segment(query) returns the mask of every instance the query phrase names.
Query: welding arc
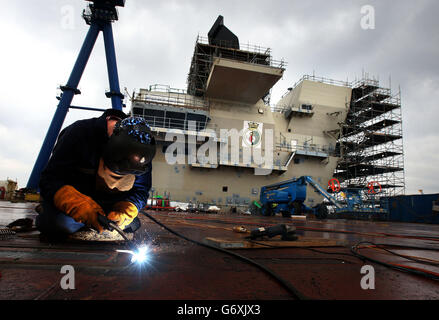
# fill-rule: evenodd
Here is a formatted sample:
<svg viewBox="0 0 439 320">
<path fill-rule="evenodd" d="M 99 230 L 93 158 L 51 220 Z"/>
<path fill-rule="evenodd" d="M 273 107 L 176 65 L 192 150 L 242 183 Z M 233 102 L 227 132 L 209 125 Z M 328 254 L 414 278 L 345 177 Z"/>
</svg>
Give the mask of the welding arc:
<svg viewBox="0 0 439 320">
<path fill-rule="evenodd" d="M 361 254 L 358 252 L 360 244 L 367 244 L 371 245 L 376 246 L 376 244 L 371 242 L 367 242 L 363 241 L 358 243 L 350 248 L 351 252 L 356 256 L 366 261 L 366 260 L 386 267 L 404 272 L 422 276 L 435 280 L 439 280 L 439 273 L 434 272 L 413 267 L 399 264 L 388 263 L 368 257 Z"/>
<path fill-rule="evenodd" d="M 164 224 L 157 220 L 149 214 L 144 211 L 141 212 L 151 220 L 171 233 L 185 240 L 204 247 L 230 255 L 238 259 L 253 265 L 266 273 L 272 277 L 277 281 L 290 293 L 298 300 L 309 300 L 309 298 L 304 295 L 295 288 L 294 286 L 267 267 L 251 259 L 230 251 L 217 247 L 213 246 L 191 239 L 171 229 Z"/>
</svg>

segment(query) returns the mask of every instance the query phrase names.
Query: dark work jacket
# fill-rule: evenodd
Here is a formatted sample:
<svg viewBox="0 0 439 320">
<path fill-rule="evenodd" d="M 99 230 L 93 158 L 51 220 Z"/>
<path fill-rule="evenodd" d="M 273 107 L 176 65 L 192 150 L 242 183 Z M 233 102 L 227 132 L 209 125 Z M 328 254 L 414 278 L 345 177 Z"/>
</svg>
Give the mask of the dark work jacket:
<svg viewBox="0 0 439 320">
<path fill-rule="evenodd" d="M 123 112 L 114 109 L 110 109 L 105 111 L 101 117 L 82 120 L 77 121 L 64 129 L 60 133 L 50 159 L 46 167 L 42 173 L 39 186 L 41 194 L 44 200 L 53 204 L 53 198 L 56 192 L 64 185 L 71 185 L 80 192 L 90 197 L 103 207 L 104 211 L 109 211 L 114 203 L 121 201 L 128 201 L 133 203 L 140 211 L 146 204 L 148 193 L 151 187 L 151 163 L 145 174 L 136 177 L 132 190 L 123 192 L 116 190 L 97 188 L 97 174 L 99 163 L 104 147 L 108 140 L 106 116 L 113 115 L 123 118 L 127 117 Z"/>
</svg>

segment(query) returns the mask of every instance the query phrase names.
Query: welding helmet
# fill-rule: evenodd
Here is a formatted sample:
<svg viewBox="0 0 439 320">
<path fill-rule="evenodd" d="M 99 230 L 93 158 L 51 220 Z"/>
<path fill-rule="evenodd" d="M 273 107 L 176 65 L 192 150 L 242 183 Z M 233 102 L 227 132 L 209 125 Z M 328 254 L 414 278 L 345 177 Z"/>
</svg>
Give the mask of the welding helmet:
<svg viewBox="0 0 439 320">
<path fill-rule="evenodd" d="M 117 122 L 115 126 L 112 134 L 104 149 L 103 158 L 105 166 L 113 172 L 120 175 L 125 175 L 129 174 L 140 175 L 146 172 L 149 164 L 155 156 L 156 148 L 156 144 L 150 128 L 145 119 L 141 117 L 129 117 Z"/>
</svg>

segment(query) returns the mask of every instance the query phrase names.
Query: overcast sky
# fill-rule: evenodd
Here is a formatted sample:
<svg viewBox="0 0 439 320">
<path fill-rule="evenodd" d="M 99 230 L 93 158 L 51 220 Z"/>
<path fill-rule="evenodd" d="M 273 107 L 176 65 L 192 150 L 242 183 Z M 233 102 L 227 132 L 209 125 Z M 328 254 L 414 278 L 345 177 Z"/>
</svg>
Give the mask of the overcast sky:
<svg viewBox="0 0 439 320">
<path fill-rule="evenodd" d="M 129 91 L 154 84 L 166 84 L 176 88 L 186 88 L 186 80 L 197 34 L 205 36 L 219 14 L 223 15 L 225 25 L 239 37 L 241 43 L 255 44 L 271 48 L 274 59 L 284 59 L 289 63 L 283 77 L 272 90 L 272 103 L 276 103 L 284 92 L 306 73 L 341 80 L 360 78 L 363 70 L 378 78 L 383 86 L 389 86 L 389 76 L 393 93 L 401 86 L 407 193 L 416 193 L 421 188 L 426 193 L 439 192 L 439 132 L 438 128 L 439 116 L 439 2 L 435 0 L 411 1 L 296 1 L 292 0 L 284 1 L 207 1 L 171 1 L 127 0 L 125 8 L 119 9 L 120 20 L 113 25 L 121 89 L 127 87 Z M 17 179 L 20 187 L 25 186 L 57 105 L 57 87 L 66 83 L 88 27 L 80 16 L 87 2 L 80 0 L 1 0 L 0 21 L 1 46 L 0 55 L 0 112 L 0 181 L 8 178 Z M 73 105 L 109 108 L 110 102 L 103 93 L 109 88 L 106 69 L 102 34 L 97 42 L 79 86 L 82 94 L 74 98 Z M 360 23 L 365 14 L 360 11 L 364 5 L 371 5 L 375 11 L 375 29 L 362 30 Z M 69 125 L 76 120 L 98 115 L 94 112 L 70 110 L 63 126 Z"/>
</svg>

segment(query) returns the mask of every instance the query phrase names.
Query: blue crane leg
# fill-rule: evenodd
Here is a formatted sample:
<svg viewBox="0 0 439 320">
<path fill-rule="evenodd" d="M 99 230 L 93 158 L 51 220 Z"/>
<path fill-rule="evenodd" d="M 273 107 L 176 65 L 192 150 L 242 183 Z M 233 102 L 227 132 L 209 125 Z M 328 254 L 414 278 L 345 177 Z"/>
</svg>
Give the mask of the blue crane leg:
<svg viewBox="0 0 439 320">
<path fill-rule="evenodd" d="M 87 63 L 95 43 L 100 31 L 98 24 L 92 23 L 86 36 L 66 86 L 56 110 L 37 158 L 27 184 L 27 188 L 37 190 L 41 173 L 48 161 L 53 148 L 64 121 L 75 92 Z"/>
<path fill-rule="evenodd" d="M 108 22 L 103 25 L 103 31 L 105 48 L 107 64 L 107 68 L 109 80 L 110 88 L 110 95 L 113 109 L 122 110 L 122 97 L 120 91 L 116 58 L 113 36 L 112 27 L 110 22 Z"/>
</svg>

